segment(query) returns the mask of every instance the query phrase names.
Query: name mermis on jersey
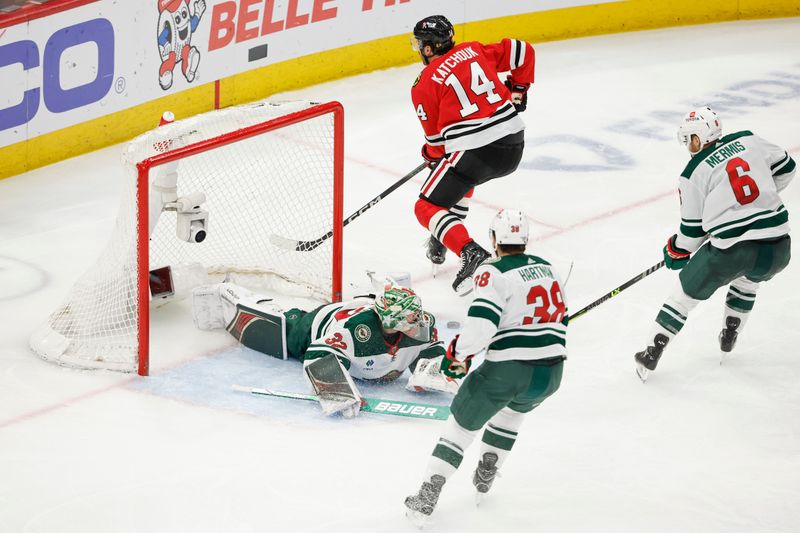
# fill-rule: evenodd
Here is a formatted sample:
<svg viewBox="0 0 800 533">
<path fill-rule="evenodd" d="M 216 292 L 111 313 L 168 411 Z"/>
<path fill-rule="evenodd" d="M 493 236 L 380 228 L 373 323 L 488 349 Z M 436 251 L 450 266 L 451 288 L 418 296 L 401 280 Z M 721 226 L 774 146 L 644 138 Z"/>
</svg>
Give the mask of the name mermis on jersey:
<svg viewBox="0 0 800 533">
<path fill-rule="evenodd" d="M 707 157 L 704 161 L 707 164 L 712 168 L 728 159 L 731 156 L 745 151 L 746 149 L 740 141 L 734 141 L 722 147 Z"/>
<path fill-rule="evenodd" d="M 7 98 L 0 99 L 0 105 L 12 104 L 0 109 L 0 132 L 29 123 L 40 110 L 40 102 L 44 101 L 45 108 L 52 113 L 62 113 L 98 102 L 108 94 L 114 79 L 115 34 L 111 22 L 104 18 L 97 18 L 56 30 L 50 36 L 42 48 L 34 40 L 21 40 L 0 46 L 0 68 L 21 64 L 21 69 L 17 70 L 20 81 L 14 80 L 4 88 L 4 92 L 10 87 L 21 87 L 20 92 L 14 95 L 11 89 Z M 70 86 L 62 80 L 62 56 L 69 50 L 90 43 L 96 46 L 96 60 L 80 64 L 81 72 L 94 72 L 93 79 L 75 86 Z M 34 81 L 29 85 L 25 80 L 38 69 L 41 74 L 35 80 L 42 79 L 38 87 Z"/>
</svg>

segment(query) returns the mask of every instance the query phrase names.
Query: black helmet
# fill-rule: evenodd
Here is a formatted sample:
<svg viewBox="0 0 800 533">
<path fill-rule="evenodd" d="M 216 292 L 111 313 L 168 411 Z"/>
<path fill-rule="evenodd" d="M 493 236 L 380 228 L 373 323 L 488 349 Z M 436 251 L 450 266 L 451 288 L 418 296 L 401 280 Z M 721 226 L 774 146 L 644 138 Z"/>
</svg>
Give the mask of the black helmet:
<svg viewBox="0 0 800 533">
<path fill-rule="evenodd" d="M 453 26 L 447 18 L 441 15 L 432 15 L 421 20 L 414 26 L 413 35 L 417 42 L 419 50 L 426 46 L 430 46 L 434 53 L 438 55 L 444 54 L 454 46 L 454 30 Z"/>
</svg>

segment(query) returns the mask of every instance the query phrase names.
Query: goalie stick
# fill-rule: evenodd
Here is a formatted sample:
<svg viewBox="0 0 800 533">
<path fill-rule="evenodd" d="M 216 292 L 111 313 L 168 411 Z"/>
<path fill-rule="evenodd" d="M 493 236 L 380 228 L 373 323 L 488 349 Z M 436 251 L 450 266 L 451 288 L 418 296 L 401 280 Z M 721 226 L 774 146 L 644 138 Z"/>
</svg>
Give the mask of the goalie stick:
<svg viewBox="0 0 800 533">
<path fill-rule="evenodd" d="M 370 413 L 438 420 L 447 420 L 450 414 L 450 407 L 444 406 L 365 397 L 362 400 L 361 410 Z M 263 388 L 232 385 L 233 390 L 240 392 L 246 392 L 254 395 L 279 397 L 310 401 L 318 401 L 318 397 L 314 395 L 279 391 Z"/>
<path fill-rule="evenodd" d="M 334 235 L 332 230 L 324 235 L 314 240 L 307 241 L 301 240 L 296 240 L 274 234 L 270 235 L 269 240 L 275 246 L 289 250 L 301 252 L 312 251 Z M 427 162 L 421 164 L 371 200 L 357 211 L 343 221 L 343 226 L 347 226 L 351 222 L 420 172 L 427 166 Z"/>
<path fill-rule="evenodd" d="M 645 278 L 665 265 L 665 261 L 661 261 L 621 285 L 585 307 L 569 317 L 570 322 L 571 321 L 581 316 L 590 310 L 615 296 L 627 288 Z"/>
</svg>

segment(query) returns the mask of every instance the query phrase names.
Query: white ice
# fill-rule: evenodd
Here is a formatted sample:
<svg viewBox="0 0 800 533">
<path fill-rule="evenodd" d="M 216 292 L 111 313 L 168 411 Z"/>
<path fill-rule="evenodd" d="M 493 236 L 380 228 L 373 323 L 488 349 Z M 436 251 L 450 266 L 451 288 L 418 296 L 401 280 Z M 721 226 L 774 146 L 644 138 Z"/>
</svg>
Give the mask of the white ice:
<svg viewBox="0 0 800 533">
<path fill-rule="evenodd" d="M 366 414 L 353 421 L 325 418 L 313 404 L 290 400 L 255 398 L 228 390 L 234 380 L 256 385 L 301 389 L 298 364 L 274 362 L 237 347 L 227 333 L 195 331 L 185 305 L 168 306 L 154 315 L 152 377 L 61 369 L 37 358 L 27 349 L 27 338 L 100 252 L 111 232 L 120 190 L 119 145 L 0 181 L 0 533 L 97 532 L 413 531 L 403 515 L 403 497 L 416 490 L 443 423 Z M 796 260 L 763 289 L 734 355 L 720 366 L 717 341 L 723 306 L 722 290 L 698 306 L 646 385 L 635 377 L 632 354 L 643 346 L 656 313 L 677 280 L 675 272 L 661 270 L 571 324 L 563 388 L 528 417 L 502 475 L 480 508 L 474 507 L 470 479 L 480 445 L 475 442 L 442 494 L 432 531 L 677 532 L 800 532 L 800 263 Z M 525 116 L 527 148 L 520 171 L 479 188 L 468 219 L 469 230 L 486 245 L 488 220 L 500 206 L 521 208 L 530 216 L 537 237 L 530 250 L 552 260 L 565 275 L 574 264 L 567 288 L 570 310 L 577 310 L 661 259 L 661 246 L 678 225 L 677 177 L 688 157 L 674 137 L 678 119 L 690 106 L 709 103 L 718 109 L 727 133 L 748 128 L 800 156 L 800 18 L 698 26 L 538 44 L 536 81 Z M 418 164 L 422 134 L 408 98 L 419 64 L 328 83 L 279 97 L 340 100 L 346 107 L 346 213 L 350 213 Z M 426 236 L 411 211 L 420 182 L 418 178 L 375 206 L 345 230 L 345 280 L 361 283 L 365 270 L 409 271 L 424 303 L 444 321 L 462 319 L 468 302 L 451 294 L 455 259 L 433 280 L 421 245 Z M 794 182 L 782 196 L 795 224 L 800 210 L 800 184 Z M 391 397 L 402 392 L 398 385 L 369 393 Z"/>
</svg>

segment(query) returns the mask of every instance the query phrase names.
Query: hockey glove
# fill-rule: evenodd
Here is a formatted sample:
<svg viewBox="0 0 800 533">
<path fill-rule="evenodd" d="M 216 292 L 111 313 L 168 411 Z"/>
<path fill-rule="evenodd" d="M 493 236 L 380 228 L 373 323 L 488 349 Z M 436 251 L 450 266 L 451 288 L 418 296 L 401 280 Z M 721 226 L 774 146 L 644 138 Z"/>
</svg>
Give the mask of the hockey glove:
<svg viewBox="0 0 800 533">
<path fill-rule="evenodd" d="M 435 168 L 443 158 L 445 154 L 437 155 L 435 154 L 440 150 L 434 149 L 427 144 L 422 145 L 421 154 L 424 159 L 425 159 L 427 167 L 431 169 Z"/>
<path fill-rule="evenodd" d="M 680 270 L 688 263 L 690 256 L 690 252 L 676 246 L 675 241 L 676 243 L 677 234 L 676 234 L 669 238 L 667 243 L 663 249 L 663 253 L 665 261 L 665 265 L 668 269 L 675 270 Z"/>
<path fill-rule="evenodd" d="M 511 80 L 507 78 L 505 84 L 511 93 L 511 100 L 517 112 L 521 113 L 525 111 L 527 107 L 527 92 L 529 88 L 530 84 L 521 84 L 515 83 Z"/>
<path fill-rule="evenodd" d="M 406 386 L 407 390 L 415 392 L 435 391 L 440 392 L 445 392 L 453 394 L 457 393 L 459 387 L 459 383 L 453 379 L 444 375 L 441 371 L 443 356 L 430 359 L 420 359 L 417 363 L 415 370 L 410 377 Z"/>
<path fill-rule="evenodd" d="M 459 335 L 456 335 L 448 347 L 446 354 L 441 363 L 441 370 L 444 375 L 451 378 L 458 379 L 462 378 L 467 375 L 470 368 L 473 355 L 466 357 L 464 361 L 457 360 L 455 355 L 456 349 L 456 345 Z"/>
</svg>

